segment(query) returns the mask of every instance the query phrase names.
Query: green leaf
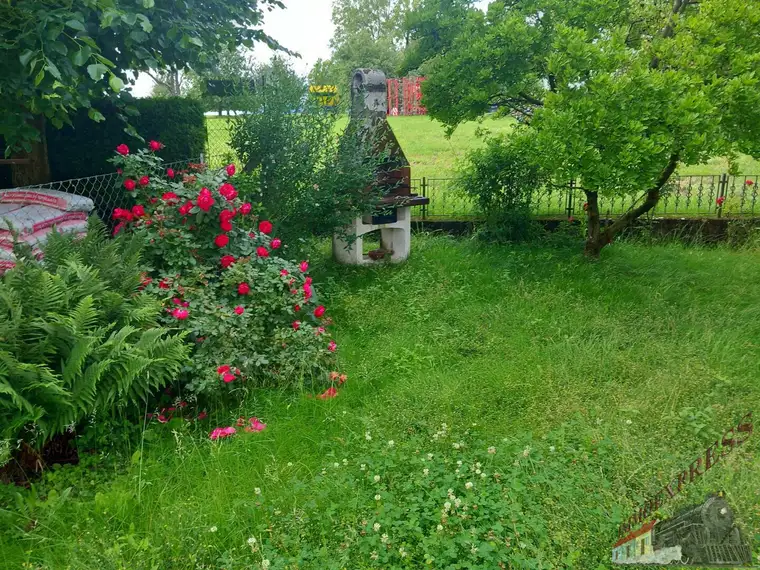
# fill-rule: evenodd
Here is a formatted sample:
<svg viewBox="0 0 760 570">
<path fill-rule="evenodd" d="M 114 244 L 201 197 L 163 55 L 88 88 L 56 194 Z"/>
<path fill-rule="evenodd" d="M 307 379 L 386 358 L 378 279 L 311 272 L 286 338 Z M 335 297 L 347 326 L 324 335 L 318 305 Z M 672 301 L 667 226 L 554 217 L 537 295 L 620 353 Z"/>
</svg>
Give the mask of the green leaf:
<svg viewBox="0 0 760 570">
<path fill-rule="evenodd" d="M 51 45 L 52 50 L 60 54 L 65 55 L 68 53 L 68 49 L 65 43 L 58 41 L 54 41 Z"/>
<path fill-rule="evenodd" d="M 32 50 L 25 50 L 19 57 L 20 63 L 21 61 L 22 66 L 26 66 L 36 52 Z"/>
<path fill-rule="evenodd" d="M 75 30 L 84 32 L 86 29 L 83 23 L 79 20 L 71 19 L 66 22 L 66 26 L 67 26 Z"/>
<path fill-rule="evenodd" d="M 105 120 L 105 117 L 97 110 L 91 107 L 88 111 L 88 117 L 92 120 L 96 122 L 100 122 Z"/>
<path fill-rule="evenodd" d="M 148 35 L 144 32 L 140 30 L 133 30 L 129 35 L 133 40 L 139 43 L 141 43 L 147 40 L 148 39 Z"/>
<path fill-rule="evenodd" d="M 92 54 L 92 50 L 89 46 L 85 45 L 78 51 L 74 54 L 73 61 L 74 65 L 80 66 L 87 62 Z"/>
<path fill-rule="evenodd" d="M 203 47 L 203 43 L 201 39 L 196 37 L 190 37 L 188 41 L 190 43 L 199 47 Z"/>
<path fill-rule="evenodd" d="M 47 60 L 45 69 L 46 68 L 48 70 L 53 77 L 59 80 L 61 79 L 61 74 L 59 70 L 55 64 L 51 61 Z"/>
<path fill-rule="evenodd" d="M 137 15 L 133 13 L 129 13 L 121 16 L 122 21 L 128 25 L 131 26 L 135 25 L 135 24 L 137 20 Z"/>
<path fill-rule="evenodd" d="M 87 71 L 91 78 L 95 81 L 99 81 L 105 74 L 109 70 L 106 66 L 100 63 L 95 64 L 91 64 L 87 66 Z"/>
<path fill-rule="evenodd" d="M 115 75 L 111 75 L 109 80 L 109 84 L 111 88 L 114 92 L 119 92 L 124 87 L 124 83 L 120 78 Z"/>
<path fill-rule="evenodd" d="M 143 7 L 147 9 L 153 8 L 155 5 L 155 0 L 143 0 Z"/>
<path fill-rule="evenodd" d="M 45 74 L 44 68 L 41 68 L 34 80 L 34 85 L 37 86 L 41 83 L 44 78 Z"/>
</svg>

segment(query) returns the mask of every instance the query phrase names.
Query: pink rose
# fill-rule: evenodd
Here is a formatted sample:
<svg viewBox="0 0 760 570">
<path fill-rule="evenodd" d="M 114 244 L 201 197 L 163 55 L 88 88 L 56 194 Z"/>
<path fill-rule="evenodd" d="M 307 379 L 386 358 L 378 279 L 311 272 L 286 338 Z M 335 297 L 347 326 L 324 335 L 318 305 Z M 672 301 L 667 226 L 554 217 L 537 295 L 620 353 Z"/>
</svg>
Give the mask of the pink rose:
<svg viewBox="0 0 760 570">
<path fill-rule="evenodd" d="M 229 177 L 234 176 L 236 169 L 235 164 L 230 164 L 226 166 L 226 172 Z"/>
<path fill-rule="evenodd" d="M 275 238 L 271 241 L 271 245 L 272 249 L 277 249 L 281 247 L 281 241 L 279 238 Z"/>
</svg>

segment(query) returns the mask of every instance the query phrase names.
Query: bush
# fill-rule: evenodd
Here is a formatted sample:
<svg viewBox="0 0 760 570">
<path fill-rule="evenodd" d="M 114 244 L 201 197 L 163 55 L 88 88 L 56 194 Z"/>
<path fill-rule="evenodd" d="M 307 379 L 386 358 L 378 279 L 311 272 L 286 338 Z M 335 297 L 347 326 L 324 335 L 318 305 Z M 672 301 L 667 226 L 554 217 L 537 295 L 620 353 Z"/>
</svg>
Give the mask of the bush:
<svg viewBox="0 0 760 570">
<path fill-rule="evenodd" d="M 247 97 L 245 109 L 250 112 L 231 120 L 231 145 L 244 162 L 244 170 L 249 176 L 246 197 L 261 203 L 268 215 L 280 221 L 283 234 L 292 243 L 297 238 L 309 235 L 329 235 L 358 216 L 372 211 L 380 196 L 380 190 L 373 185 L 376 169 L 384 158 L 373 151 L 374 141 L 364 137 L 352 124 L 342 135 L 338 132 L 339 115 L 320 106 L 317 98 L 309 97 L 306 83 L 281 61 L 274 59 L 272 65 L 260 72 L 262 88 Z"/>
<path fill-rule="evenodd" d="M 107 162 L 114 148 L 125 140 L 125 122 L 119 118 L 120 111 L 114 104 L 103 102 L 93 106 L 105 116 L 105 121 L 97 123 L 91 120 L 85 111 L 72 116 L 72 125 L 57 129 L 49 125 L 46 132 L 52 180 L 63 180 L 113 172 Z M 197 159 L 204 150 L 206 139 L 205 117 L 203 107 L 199 101 L 182 98 L 135 99 L 132 106 L 139 114 L 126 117 L 133 128 L 147 139 L 163 140 L 169 144 L 162 157 L 169 162 Z M 141 141 L 133 136 L 127 143 L 138 145 Z"/>
<path fill-rule="evenodd" d="M 480 236 L 495 241 L 520 241 L 534 238 L 542 231 L 532 220 L 531 207 L 533 196 L 547 183 L 547 177 L 535 160 L 530 138 L 518 133 L 509 137 L 502 136 L 486 138 L 484 147 L 471 151 L 457 173 L 457 185 L 470 195 L 476 199 L 479 210 L 485 217 L 487 222 Z"/>
<path fill-rule="evenodd" d="M 234 164 L 219 170 L 208 170 L 202 165 L 192 165 L 192 170 L 185 172 L 164 171 L 161 160 L 153 151 L 142 149 L 135 153 L 123 148 L 112 162 L 123 169 L 124 182 L 139 203 L 130 210 L 115 209 L 116 234 L 126 227 L 144 242 L 146 250 L 146 277 L 142 286 L 164 303 L 163 322 L 186 330 L 195 346 L 187 386 L 194 393 L 221 394 L 234 392 L 242 385 L 288 382 L 325 377 L 336 346 L 325 329 L 330 322 L 319 305 L 306 260 L 297 264 L 282 257 L 286 247 L 271 222 L 259 219 L 251 204 L 241 200 L 236 189 L 225 179 L 235 173 Z"/>
<path fill-rule="evenodd" d="M 136 293 L 139 282 L 139 253 L 134 244 L 124 241 L 107 242 L 103 225 L 92 220 L 89 235 L 78 243 L 71 237 L 53 236 L 45 250 L 51 254 L 44 266 L 36 262 L 23 262 L 4 276 L 0 286 L 0 438 L 21 439 L 40 446 L 55 435 L 74 428 L 87 416 L 96 412 L 110 412 L 133 403 L 144 402 L 153 391 L 174 380 L 187 358 L 188 352 L 183 340 L 184 334 L 173 334 L 157 325 L 161 305 L 148 295 Z M 96 254 L 98 267 L 85 264 L 82 259 Z"/>
</svg>

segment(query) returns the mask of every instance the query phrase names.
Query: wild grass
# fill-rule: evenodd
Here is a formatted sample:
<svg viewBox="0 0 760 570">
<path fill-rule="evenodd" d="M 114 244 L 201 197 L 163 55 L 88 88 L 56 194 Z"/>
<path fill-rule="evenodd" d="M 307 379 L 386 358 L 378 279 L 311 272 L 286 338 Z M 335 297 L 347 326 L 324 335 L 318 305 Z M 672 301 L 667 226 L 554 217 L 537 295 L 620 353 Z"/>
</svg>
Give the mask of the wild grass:
<svg viewBox="0 0 760 570">
<path fill-rule="evenodd" d="M 647 247 L 620 242 L 604 250 L 602 262 L 590 263 L 580 258 L 577 247 L 523 246 L 485 246 L 469 240 L 415 236 L 410 262 L 398 267 L 346 268 L 328 263 L 316 280 L 336 322 L 340 367 L 350 378 L 335 400 L 320 401 L 298 393 L 255 391 L 239 409 L 216 416 L 211 424 L 170 431 L 168 426 L 150 425 L 141 446 L 125 451 L 127 463 L 106 461 L 87 468 L 54 470 L 38 487 L 48 501 L 21 500 L 11 505 L 12 492 L 3 490 L 5 520 L 13 520 L 0 534 L 1 568 L 63 568 L 260 568 L 261 555 L 253 555 L 245 539 L 262 534 L 278 520 L 267 508 L 275 501 L 295 514 L 315 512 L 287 531 L 297 542 L 302 526 L 329 525 L 359 508 L 358 489 L 345 488 L 339 503 L 317 509 L 322 469 L 349 457 L 352 466 L 369 430 L 378 441 L 403 441 L 412 431 L 447 423 L 451 430 L 478 429 L 486 440 L 495 442 L 532 433 L 537 442 L 571 420 L 592 434 L 575 457 L 595 453 L 594 442 L 609 439 L 614 452 L 599 460 L 597 475 L 609 488 L 598 493 L 598 507 L 577 514 L 571 536 L 562 538 L 574 553 L 566 567 L 603 568 L 619 522 L 697 456 L 740 417 L 760 403 L 760 252 L 672 245 Z M 701 501 L 707 492 L 723 488 L 757 549 L 760 545 L 760 513 L 757 509 L 760 437 L 755 436 L 662 509 L 668 515 L 678 506 Z M 240 415 L 257 415 L 268 424 L 266 431 L 215 444 L 208 441 L 209 426 L 227 425 Z M 308 542 L 302 547 L 325 551 L 330 564 L 319 568 L 374 567 L 356 552 Z M 576 487 L 567 487 L 567 495 L 532 512 L 549 521 L 553 511 L 572 510 Z M 540 488 L 531 486 L 529 473 L 524 498 L 541 504 Z M 574 466 L 569 456 L 561 464 L 571 482 Z"/>
</svg>

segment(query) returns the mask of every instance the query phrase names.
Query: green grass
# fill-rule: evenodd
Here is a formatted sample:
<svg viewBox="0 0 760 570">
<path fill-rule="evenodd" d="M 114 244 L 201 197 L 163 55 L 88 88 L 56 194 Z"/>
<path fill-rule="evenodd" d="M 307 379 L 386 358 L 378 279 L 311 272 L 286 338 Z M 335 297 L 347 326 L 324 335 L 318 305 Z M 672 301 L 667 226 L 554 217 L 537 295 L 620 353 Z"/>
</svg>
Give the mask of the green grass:
<svg viewBox="0 0 760 570">
<path fill-rule="evenodd" d="M 312 503 L 330 481 L 319 471 L 347 457 L 355 468 L 365 451 L 364 432 L 370 430 L 377 441 L 405 441 L 411 432 L 445 422 L 460 433 L 476 424 L 485 439 L 496 443 L 532 432 L 538 454 L 542 437 L 575 418 L 577 433 L 591 433 L 594 441 L 610 439 L 613 452 L 599 461 L 595 476 L 607 486 L 586 491 L 592 506 L 581 512 L 574 509 L 576 486 L 549 502 L 528 473 L 521 494 L 524 505 L 533 500 L 548 526 L 554 514 L 574 513 L 571 536 L 552 535 L 553 544 L 568 544 L 577 560 L 567 567 L 604 569 L 618 520 L 693 459 L 744 413 L 760 405 L 760 252 L 618 244 L 604 250 L 602 262 L 588 263 L 578 255 L 578 248 L 483 246 L 468 240 L 419 236 L 413 240 L 411 261 L 399 267 L 349 268 L 330 265 L 314 277 L 336 321 L 340 367 L 350 378 L 336 399 L 322 402 L 297 393 L 255 391 L 241 408 L 215 418 L 214 425 L 226 425 L 239 415 L 257 415 L 269 424 L 267 430 L 218 445 L 208 443 L 206 427 L 182 429 L 173 437 L 168 426 L 150 426 L 143 453 L 126 466 L 57 471 L 40 489 L 73 487 L 66 499 L 28 506 L 16 523 L 18 532 L 0 530 L 1 568 L 63 568 L 260 568 L 244 540 L 256 532 L 266 534 L 274 502 L 298 513 L 318 511 L 287 531 L 295 538 L 305 527 L 319 523 L 332 530 L 332 519 L 358 509 L 358 488 L 342 488 L 343 498 L 331 507 Z M 723 488 L 760 551 L 760 512 L 757 507 L 760 436 L 753 439 L 670 502 L 663 512 L 702 499 L 705 492 Z M 331 568 L 370 568 L 369 561 L 350 548 L 344 553 L 337 545 L 324 551 Z M 558 480 L 575 481 L 577 453 L 560 457 Z"/>
</svg>

